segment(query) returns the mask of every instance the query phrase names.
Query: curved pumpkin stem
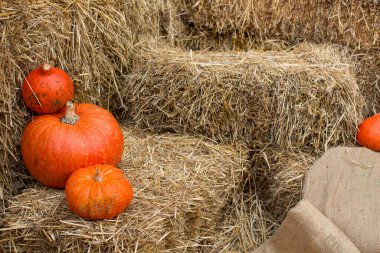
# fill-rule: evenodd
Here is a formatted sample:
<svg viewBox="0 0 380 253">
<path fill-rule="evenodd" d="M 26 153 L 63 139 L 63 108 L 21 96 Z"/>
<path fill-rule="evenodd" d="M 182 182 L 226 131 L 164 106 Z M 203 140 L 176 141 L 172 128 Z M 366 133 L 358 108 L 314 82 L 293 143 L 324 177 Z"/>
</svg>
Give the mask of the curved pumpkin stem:
<svg viewBox="0 0 380 253">
<path fill-rule="evenodd" d="M 61 118 L 61 122 L 67 124 L 73 125 L 74 124 L 79 120 L 79 116 L 75 113 L 74 103 L 70 102 L 72 101 L 67 101 L 66 106 L 66 112 L 65 116 Z"/>
<path fill-rule="evenodd" d="M 95 174 L 93 178 L 95 181 L 100 182 L 104 179 L 103 178 L 99 169 L 96 169 Z"/>
</svg>

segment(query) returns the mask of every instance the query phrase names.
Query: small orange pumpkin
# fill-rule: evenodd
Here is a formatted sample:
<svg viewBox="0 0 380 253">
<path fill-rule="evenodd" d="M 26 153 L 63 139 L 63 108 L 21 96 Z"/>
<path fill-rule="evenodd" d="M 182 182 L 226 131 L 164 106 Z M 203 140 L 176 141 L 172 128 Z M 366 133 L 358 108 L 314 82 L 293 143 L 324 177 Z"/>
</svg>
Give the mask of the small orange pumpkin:
<svg viewBox="0 0 380 253">
<path fill-rule="evenodd" d="M 115 165 L 121 160 L 124 144 L 124 140 L 122 131 L 116 120 L 110 112 L 93 104 L 77 104 L 74 109 L 74 104 L 69 101 L 66 108 L 57 114 L 50 114 L 40 115 L 34 118 L 26 127 L 22 135 L 21 142 L 21 151 L 24 163 L 32 176 L 47 186 L 59 188 L 63 188 L 71 173 L 77 169 L 97 164 L 108 164 Z"/>
<path fill-rule="evenodd" d="M 375 151 L 380 151 L 380 113 L 366 119 L 359 125 L 357 134 L 356 138 L 359 144 Z"/>
<path fill-rule="evenodd" d="M 21 95 L 27 107 L 39 113 L 54 113 L 59 111 L 65 106 L 66 102 L 72 100 L 74 95 L 74 87 L 72 81 L 65 71 L 59 68 L 55 68 L 48 64 L 43 64 L 42 66 L 36 69 L 32 70 L 24 80 L 21 91 Z"/>
<path fill-rule="evenodd" d="M 104 164 L 106 165 L 96 165 L 78 169 L 71 175 L 67 182 L 65 189 L 67 202 L 68 206 L 74 213 L 83 218 L 92 220 L 109 219 L 114 217 L 123 212 L 125 208 L 129 206 L 133 196 L 133 190 L 130 183 L 124 176 L 121 170 L 113 166 Z"/>
</svg>

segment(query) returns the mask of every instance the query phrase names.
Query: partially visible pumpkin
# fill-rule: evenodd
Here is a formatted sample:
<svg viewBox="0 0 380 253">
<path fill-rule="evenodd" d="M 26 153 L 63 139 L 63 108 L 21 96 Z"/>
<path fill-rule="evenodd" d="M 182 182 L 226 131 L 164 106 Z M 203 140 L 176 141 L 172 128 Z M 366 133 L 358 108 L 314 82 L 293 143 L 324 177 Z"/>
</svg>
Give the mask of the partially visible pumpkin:
<svg viewBox="0 0 380 253">
<path fill-rule="evenodd" d="M 92 220 L 109 219 L 114 217 L 123 212 L 125 208 L 129 206 L 133 196 L 133 191 L 130 183 L 124 176 L 121 170 L 111 165 L 96 165 L 84 168 L 80 168 L 73 173 L 68 180 L 65 189 L 67 202 L 68 206 L 74 213 L 83 218 Z"/>
<path fill-rule="evenodd" d="M 61 69 L 55 68 L 48 64 L 43 64 L 42 66 L 31 71 L 24 80 L 21 91 L 22 97 L 27 107 L 39 113 L 54 113 L 59 111 L 65 106 L 66 102 L 72 100 L 74 95 L 74 87 L 69 75 Z"/>
<path fill-rule="evenodd" d="M 357 134 L 356 138 L 359 144 L 375 151 L 380 151 L 380 114 L 377 114 L 373 116 L 366 119 L 359 125 Z"/>
<path fill-rule="evenodd" d="M 57 114 L 41 115 L 34 118 L 26 127 L 22 135 L 21 144 L 21 151 L 24 163 L 32 175 L 34 177 L 45 185 L 58 188 L 63 188 L 71 173 L 77 169 L 97 164 L 107 164 L 116 165 L 121 159 L 123 151 L 124 141 L 122 131 L 116 120 L 110 112 L 102 108 L 92 104 L 77 104 L 74 109 L 74 104 L 69 101 L 66 108 Z"/>
</svg>

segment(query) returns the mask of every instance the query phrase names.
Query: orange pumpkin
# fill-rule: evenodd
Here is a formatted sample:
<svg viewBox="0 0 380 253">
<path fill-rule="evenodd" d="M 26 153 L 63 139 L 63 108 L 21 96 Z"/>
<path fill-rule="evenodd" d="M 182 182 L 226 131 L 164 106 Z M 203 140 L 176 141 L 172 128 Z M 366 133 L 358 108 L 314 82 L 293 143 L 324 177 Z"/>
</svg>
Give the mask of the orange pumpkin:
<svg viewBox="0 0 380 253">
<path fill-rule="evenodd" d="M 54 113 L 59 111 L 65 106 L 66 102 L 72 100 L 74 95 L 74 87 L 69 75 L 61 69 L 55 68 L 48 64 L 43 64 L 42 66 L 36 69 L 32 70 L 24 80 L 21 91 L 22 97 L 27 107 L 39 113 Z"/>
<path fill-rule="evenodd" d="M 380 114 L 377 114 L 373 116 L 366 119 L 359 125 L 357 135 L 356 137 L 359 144 L 368 148 L 376 151 L 380 151 Z"/>
<path fill-rule="evenodd" d="M 48 186 L 59 188 L 64 187 L 66 182 L 69 177 L 76 169 L 86 167 L 92 165 L 105 163 L 115 165 L 121 160 L 124 141 L 122 131 L 116 120 L 109 111 L 92 104 L 79 104 L 74 107 L 73 103 L 69 101 L 66 108 L 57 114 L 41 115 L 34 118 L 26 127 L 22 135 L 21 144 L 21 151 L 24 163 L 33 177 Z"/>
<path fill-rule="evenodd" d="M 130 183 L 124 176 L 121 170 L 111 165 L 97 165 L 84 168 L 80 168 L 73 173 L 68 180 L 65 189 L 68 207 L 76 214 L 81 217 L 92 220 L 109 219 L 114 217 L 123 212 L 125 208 L 129 206 L 133 196 L 133 191 Z"/>
</svg>

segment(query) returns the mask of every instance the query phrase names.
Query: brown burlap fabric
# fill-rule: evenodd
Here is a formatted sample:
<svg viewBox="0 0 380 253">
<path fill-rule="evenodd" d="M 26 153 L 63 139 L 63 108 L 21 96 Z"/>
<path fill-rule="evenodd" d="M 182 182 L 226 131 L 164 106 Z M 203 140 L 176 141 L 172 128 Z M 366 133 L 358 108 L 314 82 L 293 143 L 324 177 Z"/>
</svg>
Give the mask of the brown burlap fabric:
<svg viewBox="0 0 380 253">
<path fill-rule="evenodd" d="M 332 149 L 328 151 L 311 167 L 304 180 L 303 196 L 307 199 L 317 208 L 349 238 L 362 253 L 376 253 L 380 252 L 380 153 L 364 148 L 345 148 L 341 147 Z"/>
<path fill-rule="evenodd" d="M 380 153 L 364 148 L 353 148 L 341 147 L 328 150 L 309 170 L 306 175 L 303 188 L 303 200 L 293 209 L 289 212 L 284 222 L 273 236 L 254 253 L 349 253 L 353 252 L 372 253 L 380 253 Z"/>
<path fill-rule="evenodd" d="M 284 222 L 276 232 L 275 235 L 253 253 L 361 253 L 346 236 L 327 218 L 307 200 L 302 200 L 296 207 L 290 210 Z"/>
</svg>

